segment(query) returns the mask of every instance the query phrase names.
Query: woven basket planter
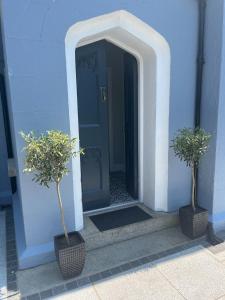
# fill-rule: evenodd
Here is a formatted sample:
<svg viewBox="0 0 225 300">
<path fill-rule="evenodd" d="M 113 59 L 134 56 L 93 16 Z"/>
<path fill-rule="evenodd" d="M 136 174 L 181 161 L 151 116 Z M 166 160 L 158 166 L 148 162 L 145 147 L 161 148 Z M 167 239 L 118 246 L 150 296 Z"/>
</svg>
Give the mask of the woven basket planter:
<svg viewBox="0 0 225 300">
<path fill-rule="evenodd" d="M 208 223 L 208 211 L 202 208 L 198 207 L 196 208 L 195 213 L 193 210 L 191 206 L 184 206 L 186 207 L 181 207 L 179 210 L 179 215 L 181 228 L 183 233 L 192 239 L 197 238 L 203 236 L 206 232 L 207 227 Z"/>
<path fill-rule="evenodd" d="M 59 235 L 54 237 L 55 253 L 56 257 L 62 276 L 64 279 L 68 279 L 79 275 L 82 271 L 84 266 L 85 260 L 85 242 L 79 232 L 71 232 L 69 233 L 70 245 L 66 244 L 66 240 L 64 235 Z"/>
</svg>

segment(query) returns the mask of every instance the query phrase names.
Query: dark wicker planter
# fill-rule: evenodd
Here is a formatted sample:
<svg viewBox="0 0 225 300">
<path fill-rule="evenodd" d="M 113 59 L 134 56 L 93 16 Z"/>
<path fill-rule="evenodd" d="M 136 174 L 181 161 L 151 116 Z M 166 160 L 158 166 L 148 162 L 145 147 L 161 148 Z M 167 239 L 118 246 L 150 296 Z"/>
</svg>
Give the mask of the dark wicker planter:
<svg viewBox="0 0 225 300">
<path fill-rule="evenodd" d="M 79 275 L 82 271 L 84 266 L 85 260 L 85 242 L 79 232 L 70 232 L 69 235 L 70 243 L 69 247 L 66 241 L 65 236 L 63 235 L 59 235 L 54 237 L 55 253 L 58 264 L 63 278 L 66 279 L 74 277 Z"/>
<path fill-rule="evenodd" d="M 198 207 L 197 207 L 195 213 L 193 210 L 191 206 L 184 206 L 186 207 L 181 207 L 179 210 L 179 215 L 181 228 L 183 233 L 192 239 L 197 238 L 204 235 L 206 232 L 207 227 L 208 223 L 208 211 L 202 208 Z"/>
</svg>

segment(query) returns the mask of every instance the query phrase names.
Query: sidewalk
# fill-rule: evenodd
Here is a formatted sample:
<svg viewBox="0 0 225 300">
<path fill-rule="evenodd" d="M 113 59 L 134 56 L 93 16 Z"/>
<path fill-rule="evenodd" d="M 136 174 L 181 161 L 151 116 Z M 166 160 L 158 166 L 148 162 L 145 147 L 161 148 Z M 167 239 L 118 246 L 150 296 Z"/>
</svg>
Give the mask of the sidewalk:
<svg viewBox="0 0 225 300">
<path fill-rule="evenodd" d="M 137 268 L 135 268 L 125 273 L 117 275 L 101 281 L 62 295 L 53 298 L 59 300 L 64 300 L 71 299 L 76 300 L 80 299 L 85 300 L 118 300 L 122 299 L 137 300 L 153 299 L 168 300 L 183 299 L 198 300 L 225 299 L 225 246 L 223 244 L 218 247 L 221 251 L 213 251 L 217 254 L 212 254 L 211 250 L 217 248 L 211 248 L 207 249 L 201 246 L 196 246 L 186 250 L 181 251 Z"/>
<path fill-rule="evenodd" d="M 189 246 L 190 240 L 183 235 L 178 227 L 173 227 L 161 231 L 138 237 L 133 239 L 110 245 L 87 252 L 85 266 L 81 275 L 73 279 L 72 282 L 79 286 L 86 282 L 90 281 L 94 282 L 94 278 L 105 278 L 109 276 L 109 274 L 118 274 L 131 268 L 154 260 L 172 253 L 167 251 L 178 251 L 177 247 Z M 52 289 L 51 294 L 55 295 L 58 290 L 67 290 L 71 280 L 67 281 L 63 280 L 56 262 L 46 264 L 38 267 L 20 271 L 17 272 L 18 287 L 20 292 L 23 297 L 36 294 L 46 290 Z M 142 258 L 146 259 L 142 263 Z"/>
<path fill-rule="evenodd" d="M 12 300 L 40 300 L 49 298 L 62 300 L 66 299 L 93 300 L 97 299 L 106 300 L 129 299 L 133 300 L 156 299 L 202 299 L 206 300 L 217 299 L 225 299 L 225 242 L 214 247 L 209 245 L 205 237 L 195 240 L 190 240 L 181 233 L 180 228 L 176 226 L 103 247 L 87 252 L 85 268 L 80 276 L 70 280 L 63 280 L 58 269 L 56 262 L 43 265 L 35 268 L 19 271 L 15 274 L 9 273 L 16 268 L 11 265 L 11 256 L 15 251 L 12 212 L 6 209 L 6 228 L 0 226 L 4 233 L 7 228 L 7 263 L 8 296 Z M 6 283 L 6 271 L 4 276 L 0 277 L 0 284 L 2 279 Z M 225 232 L 220 232 L 220 238 L 225 239 Z M 0 268 L 0 276 L 3 275 L 3 268 Z M 4 217 L 0 219 L 4 223 Z"/>
</svg>

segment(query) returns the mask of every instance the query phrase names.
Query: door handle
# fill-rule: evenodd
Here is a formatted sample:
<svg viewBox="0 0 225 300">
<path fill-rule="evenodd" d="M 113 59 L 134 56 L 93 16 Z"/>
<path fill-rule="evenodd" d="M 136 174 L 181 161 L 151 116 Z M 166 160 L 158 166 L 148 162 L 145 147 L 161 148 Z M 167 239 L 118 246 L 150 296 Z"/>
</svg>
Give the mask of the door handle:
<svg viewBox="0 0 225 300">
<path fill-rule="evenodd" d="M 101 86 L 103 87 L 100 87 L 100 91 L 101 97 L 102 102 L 106 102 L 107 100 L 107 88 L 105 86 Z"/>
</svg>

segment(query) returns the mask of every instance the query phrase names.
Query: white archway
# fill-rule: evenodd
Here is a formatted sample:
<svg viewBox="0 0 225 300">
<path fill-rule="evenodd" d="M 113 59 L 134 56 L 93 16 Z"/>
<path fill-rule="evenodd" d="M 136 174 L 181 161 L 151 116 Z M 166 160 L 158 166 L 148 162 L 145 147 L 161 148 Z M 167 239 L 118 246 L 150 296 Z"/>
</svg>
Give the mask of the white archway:
<svg viewBox="0 0 225 300">
<path fill-rule="evenodd" d="M 69 112 L 70 132 L 72 137 L 79 137 L 79 130 L 77 100 L 76 71 L 75 51 L 76 47 L 101 39 L 105 39 L 115 44 L 131 53 L 137 58 L 139 70 L 139 167 L 139 200 L 143 202 L 147 206 L 156 211 L 167 211 L 168 207 L 167 201 L 168 193 L 168 158 L 169 136 L 169 103 L 170 81 L 170 52 L 169 45 L 163 37 L 148 25 L 128 12 L 121 10 L 77 23 L 69 28 L 65 39 L 66 49 L 66 58 Z M 72 169 L 74 196 L 75 222 L 76 230 L 83 228 L 83 221 L 82 198 L 80 164 L 80 158 L 75 158 L 72 162 Z"/>
</svg>

